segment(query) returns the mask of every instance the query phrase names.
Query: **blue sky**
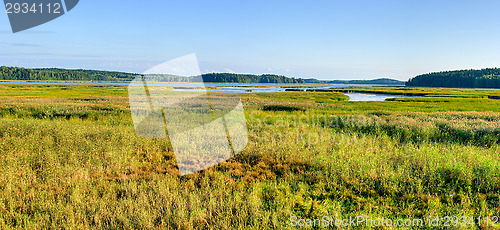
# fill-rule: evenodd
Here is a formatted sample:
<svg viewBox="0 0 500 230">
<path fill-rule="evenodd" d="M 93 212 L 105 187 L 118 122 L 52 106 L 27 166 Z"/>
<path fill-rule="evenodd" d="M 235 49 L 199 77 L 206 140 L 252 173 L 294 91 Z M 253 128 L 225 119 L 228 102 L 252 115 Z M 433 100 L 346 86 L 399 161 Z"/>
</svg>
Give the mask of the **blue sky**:
<svg viewBox="0 0 500 230">
<path fill-rule="evenodd" d="M 422 73 L 446 70 L 495 67 L 500 67 L 500 1 L 459 1 L 395 0 L 361 1 L 353 0 L 333 1 L 263 1 L 259 0 L 249 1 L 196 1 L 192 0 L 174 1 L 102 1 L 82 0 L 75 8 L 63 16 L 36 28 L 12 34 L 6 13 L 0 14 L 0 65 L 28 67 L 53 67 L 94 69 L 142 72 L 153 66 L 172 59 L 196 52 L 202 72 L 273 73 L 296 77 L 324 79 L 369 79 L 386 77 L 404 80 Z"/>
</svg>

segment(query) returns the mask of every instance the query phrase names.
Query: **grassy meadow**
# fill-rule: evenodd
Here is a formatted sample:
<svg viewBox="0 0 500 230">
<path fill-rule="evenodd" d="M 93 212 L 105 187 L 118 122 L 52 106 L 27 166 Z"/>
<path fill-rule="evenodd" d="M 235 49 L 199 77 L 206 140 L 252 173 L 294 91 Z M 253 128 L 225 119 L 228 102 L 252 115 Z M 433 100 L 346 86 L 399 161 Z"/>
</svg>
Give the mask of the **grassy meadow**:
<svg viewBox="0 0 500 230">
<path fill-rule="evenodd" d="M 296 229 L 289 224 L 292 216 L 315 219 L 327 216 L 339 219 L 360 216 L 371 218 L 418 218 L 426 220 L 436 216 L 459 216 L 474 217 L 474 224 L 458 228 L 484 229 L 475 218 L 483 217 L 491 222 L 500 214 L 500 99 L 500 90 L 444 89 L 388 87 L 347 88 L 325 91 L 241 94 L 249 131 L 249 142 L 244 151 L 229 160 L 202 172 L 183 177 L 179 176 L 172 147 L 167 139 L 149 139 L 136 136 L 130 112 L 126 86 L 0 85 L 0 229 Z M 356 91 L 416 95 L 423 97 L 398 98 L 382 102 L 350 102 L 340 91 Z"/>
</svg>

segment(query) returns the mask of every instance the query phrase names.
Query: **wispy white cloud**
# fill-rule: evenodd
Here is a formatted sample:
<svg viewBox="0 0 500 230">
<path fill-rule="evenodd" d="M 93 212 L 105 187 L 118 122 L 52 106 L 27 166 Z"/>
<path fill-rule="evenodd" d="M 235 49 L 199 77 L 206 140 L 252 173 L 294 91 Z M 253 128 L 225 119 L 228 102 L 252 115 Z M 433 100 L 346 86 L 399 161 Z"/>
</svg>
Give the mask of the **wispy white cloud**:
<svg viewBox="0 0 500 230">
<path fill-rule="evenodd" d="M 21 47 L 42 47 L 42 45 L 30 43 L 13 43 L 10 45 L 14 46 Z"/>
<path fill-rule="evenodd" d="M 236 72 L 232 70 L 227 68 L 224 68 L 224 71 L 227 72 L 231 73 L 235 73 Z"/>
</svg>

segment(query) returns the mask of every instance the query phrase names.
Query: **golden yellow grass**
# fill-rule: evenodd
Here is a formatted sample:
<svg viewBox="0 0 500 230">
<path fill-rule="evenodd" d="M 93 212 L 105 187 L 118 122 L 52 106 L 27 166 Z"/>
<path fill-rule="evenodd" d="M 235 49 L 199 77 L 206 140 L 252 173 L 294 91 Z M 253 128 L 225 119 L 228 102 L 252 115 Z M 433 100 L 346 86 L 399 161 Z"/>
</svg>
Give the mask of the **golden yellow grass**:
<svg viewBox="0 0 500 230">
<path fill-rule="evenodd" d="M 173 152 L 168 140 L 140 138 L 136 135 L 129 113 L 125 87 L 70 86 L 63 90 L 64 86 L 40 87 L 36 86 L 16 87 L 0 86 L 0 90 L 10 96 L 0 96 L 0 228 L 42 229 L 47 228 L 100 229 L 291 229 L 289 217 L 316 218 L 327 216 L 338 218 L 363 215 L 374 218 L 429 218 L 435 215 L 492 216 L 500 214 L 500 163 L 498 141 L 498 124 L 500 114 L 493 111 L 406 111 L 401 102 L 353 103 L 338 100 L 339 94 L 319 92 L 315 93 L 249 94 L 242 95 L 246 110 L 250 139 L 245 150 L 230 160 L 200 173 L 179 178 Z M 284 118 L 305 115 L 311 117 L 325 115 L 330 119 L 338 119 L 336 123 L 291 122 L 284 126 Z M 446 106 L 458 108 L 466 106 L 458 103 Z M 413 108 L 425 107 L 414 102 Z M 284 107 L 300 109 L 280 110 Z"/>
</svg>

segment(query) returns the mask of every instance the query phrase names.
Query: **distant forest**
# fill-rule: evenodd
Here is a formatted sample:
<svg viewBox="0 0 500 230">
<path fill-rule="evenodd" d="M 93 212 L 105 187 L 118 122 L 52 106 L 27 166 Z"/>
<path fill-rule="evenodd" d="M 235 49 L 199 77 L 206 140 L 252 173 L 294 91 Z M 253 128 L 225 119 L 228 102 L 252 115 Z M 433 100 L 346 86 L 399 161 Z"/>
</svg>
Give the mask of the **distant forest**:
<svg viewBox="0 0 500 230">
<path fill-rule="evenodd" d="M 2 66 L 0 69 L 0 80 L 13 80 L 36 81 L 93 81 L 128 82 L 140 75 L 129 73 L 92 70 L 72 70 L 52 68 L 44 69 L 32 69 L 13 67 L 8 67 Z M 202 75 L 204 82 L 223 83 L 305 83 L 304 79 L 286 77 L 281 75 L 266 74 L 260 75 L 243 74 L 223 73 L 209 73 Z M 151 78 L 156 81 L 173 82 L 200 82 L 199 78 L 191 77 L 183 77 L 171 75 L 150 75 Z"/>
<path fill-rule="evenodd" d="M 296 78 L 291 78 L 280 75 L 268 74 L 257 75 L 245 74 L 223 73 L 210 73 L 202 75 L 204 82 L 225 83 L 305 83 L 304 79 Z"/>
<path fill-rule="evenodd" d="M 0 80 L 15 80 L 38 81 L 46 81 L 50 80 L 55 81 L 130 81 L 138 75 L 136 74 L 127 73 L 119 72 L 101 71 L 93 70 L 70 70 L 53 68 L 41 69 L 31 69 L 14 67 L 10 67 L 0 66 Z"/>
<path fill-rule="evenodd" d="M 425 87 L 439 87 L 462 88 L 500 88 L 500 68 L 487 68 L 489 69 L 473 70 L 468 70 L 450 71 L 430 73 L 417 76 L 409 80 L 406 84 L 406 86 Z"/>
<path fill-rule="evenodd" d="M 10 67 L 0 66 L 0 80 L 7 81 L 12 81 L 16 80 L 23 81 L 89 81 L 112 82 L 129 82 L 141 74 L 106 71 L 77 69 L 73 70 L 54 68 L 33 69 L 14 67 Z M 396 80 L 384 78 L 372 80 L 324 80 L 310 79 L 292 78 L 281 75 L 269 74 L 256 75 L 250 74 L 220 73 L 209 73 L 201 75 L 204 82 L 219 83 L 293 83 L 302 84 L 306 83 L 329 84 L 372 84 L 395 85 L 404 85 L 404 82 Z M 162 82 L 200 82 L 200 77 L 186 77 L 171 75 L 164 75 L 152 74 L 147 77 L 153 81 Z"/>
<path fill-rule="evenodd" d="M 327 80 L 307 79 L 304 81 L 307 83 L 328 84 L 369 84 L 378 85 L 376 84 L 385 85 L 405 85 L 405 82 L 397 80 L 385 78 L 379 78 L 381 79 L 367 80 Z"/>
</svg>

